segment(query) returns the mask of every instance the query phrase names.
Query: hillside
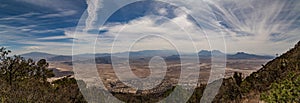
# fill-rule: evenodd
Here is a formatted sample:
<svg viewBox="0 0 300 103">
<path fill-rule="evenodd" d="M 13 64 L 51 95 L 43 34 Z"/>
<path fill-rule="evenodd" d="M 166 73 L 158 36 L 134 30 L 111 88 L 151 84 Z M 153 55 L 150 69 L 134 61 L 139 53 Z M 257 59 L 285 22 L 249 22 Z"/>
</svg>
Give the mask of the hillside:
<svg viewBox="0 0 300 103">
<path fill-rule="evenodd" d="M 49 64 L 44 58 L 35 62 L 31 59 L 26 59 L 20 56 L 16 56 L 10 57 L 8 56 L 11 51 L 4 48 L 0 48 L 0 90 L 0 102 L 3 103 L 36 103 L 34 102 L 41 103 L 61 103 L 59 102 L 68 103 L 84 103 L 86 102 L 78 87 L 75 79 L 69 76 L 62 78 L 58 78 L 56 81 L 51 78 L 54 77 L 61 77 L 62 74 L 72 74 L 74 73 L 62 71 L 52 68 L 48 68 Z M 41 53 L 31 53 L 26 56 L 40 56 L 45 55 L 52 56 L 47 54 Z M 54 81 L 47 81 L 51 79 Z"/>
<path fill-rule="evenodd" d="M 282 55 L 269 62 L 256 72 L 252 73 L 251 75 L 247 77 L 241 82 L 237 81 L 239 77 L 224 79 L 222 86 L 220 89 L 219 94 L 215 97 L 215 102 L 256 102 L 256 103 L 262 100 L 270 102 L 300 102 L 299 98 L 300 94 L 300 82 L 294 82 L 292 81 L 300 79 L 300 69 L 299 71 L 300 63 L 300 41 L 295 46 L 295 47 Z M 293 88 L 295 89 L 284 89 L 286 88 Z M 286 85 L 292 86 L 290 87 L 286 87 Z M 285 84 L 287 82 L 292 84 Z"/>
</svg>

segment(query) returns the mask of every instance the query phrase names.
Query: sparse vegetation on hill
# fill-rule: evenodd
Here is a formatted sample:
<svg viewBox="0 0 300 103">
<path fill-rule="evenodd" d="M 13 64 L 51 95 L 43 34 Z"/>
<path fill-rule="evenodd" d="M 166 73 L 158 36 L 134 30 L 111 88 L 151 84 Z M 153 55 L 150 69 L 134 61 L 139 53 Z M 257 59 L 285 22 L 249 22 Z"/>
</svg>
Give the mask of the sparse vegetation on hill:
<svg viewBox="0 0 300 103">
<path fill-rule="evenodd" d="M 300 88 L 300 83 L 296 81 L 299 77 L 300 71 L 300 41 L 294 48 L 264 65 L 259 71 L 253 73 L 242 81 L 240 85 L 234 85 L 238 82 L 231 78 L 225 79 L 219 93 L 215 99 L 215 102 L 254 102 L 252 101 L 258 102 L 261 100 L 273 103 L 274 102 L 300 102 L 299 99 L 294 98 L 299 98 Z"/>
<path fill-rule="evenodd" d="M 44 58 L 35 63 L 32 59 L 25 59 L 19 56 L 8 57 L 8 55 L 11 51 L 4 49 L 6 48 L 0 48 L 0 83 L 1 81 L 0 88 L 0 102 L 5 103 L 7 102 L 12 103 L 28 103 L 37 102 L 62 103 L 60 102 L 67 103 L 77 103 L 75 102 L 81 103 L 85 101 L 78 88 L 76 82 L 74 78 L 68 78 L 68 77 L 55 81 L 51 83 L 47 81 L 47 78 L 53 77 L 54 75 L 52 70 L 47 69 L 48 64 Z"/>
<path fill-rule="evenodd" d="M 295 73 L 290 73 L 285 80 L 282 81 L 278 83 L 272 83 L 269 90 L 262 93 L 261 95 L 261 99 L 267 102 L 273 103 L 277 102 L 284 103 L 282 102 L 291 103 L 300 102 L 300 77 L 299 73 L 297 76 Z"/>
</svg>

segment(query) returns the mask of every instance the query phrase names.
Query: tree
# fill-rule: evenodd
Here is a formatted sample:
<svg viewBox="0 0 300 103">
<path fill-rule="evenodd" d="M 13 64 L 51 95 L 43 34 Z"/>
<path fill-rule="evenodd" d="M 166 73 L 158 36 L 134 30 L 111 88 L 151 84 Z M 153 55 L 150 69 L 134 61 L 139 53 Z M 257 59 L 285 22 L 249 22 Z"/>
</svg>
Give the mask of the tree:
<svg viewBox="0 0 300 103">
<path fill-rule="evenodd" d="M 39 80 L 42 82 L 46 82 L 46 79 L 54 76 L 54 74 L 52 71 L 52 70 L 47 69 L 48 65 L 48 64 L 44 58 L 36 63 L 31 59 L 25 60 L 23 57 L 15 55 L 15 56 L 10 57 L 8 56 L 11 51 L 6 49 L 2 47 L 0 50 L 0 73 L 0 78 L 4 79 L 7 82 L 11 85 L 15 82 L 18 81 L 22 81 L 26 79 L 34 79 Z"/>
<path fill-rule="evenodd" d="M 24 103 L 31 102 L 46 102 L 55 103 L 59 102 L 74 103 L 78 102 L 80 103 L 85 102 L 84 98 L 80 92 L 78 87 L 74 78 L 64 78 L 53 83 L 48 82 L 46 79 L 55 76 L 52 70 L 46 69 L 49 65 L 45 59 L 42 59 L 35 63 L 32 59 L 27 59 L 27 60 L 20 56 L 9 56 L 10 50 L 5 50 L 7 49 L 2 47 L 0 50 L 0 102 L 17 103 L 22 102 L 20 103 L 26 102 Z"/>
<path fill-rule="evenodd" d="M 239 87 L 242 82 L 242 73 L 234 72 L 234 73 L 233 77 L 237 85 L 238 85 Z"/>
</svg>

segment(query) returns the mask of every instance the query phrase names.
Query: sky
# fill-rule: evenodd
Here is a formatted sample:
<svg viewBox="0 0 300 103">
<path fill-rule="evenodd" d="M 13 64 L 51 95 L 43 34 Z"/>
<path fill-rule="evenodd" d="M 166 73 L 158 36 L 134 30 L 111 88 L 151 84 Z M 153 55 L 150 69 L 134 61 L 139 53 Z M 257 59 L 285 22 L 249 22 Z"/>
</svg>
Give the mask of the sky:
<svg viewBox="0 0 300 103">
<path fill-rule="evenodd" d="M 53 54 L 72 55 L 72 49 L 76 48 L 78 54 L 89 53 L 103 53 L 146 50 L 152 50 L 173 49 L 184 52 L 193 52 L 203 50 L 219 50 L 229 53 L 242 52 L 273 55 L 283 53 L 293 47 L 300 39 L 300 0 L 162 0 L 158 1 L 150 0 L 131 3 L 127 5 L 122 6 L 127 1 L 109 0 L 0 0 L 0 45 L 13 51 L 14 54 L 20 54 L 32 52 L 44 52 Z M 96 51 L 91 50 L 94 46 Z M 108 15 L 107 19 L 104 15 Z"/>
</svg>

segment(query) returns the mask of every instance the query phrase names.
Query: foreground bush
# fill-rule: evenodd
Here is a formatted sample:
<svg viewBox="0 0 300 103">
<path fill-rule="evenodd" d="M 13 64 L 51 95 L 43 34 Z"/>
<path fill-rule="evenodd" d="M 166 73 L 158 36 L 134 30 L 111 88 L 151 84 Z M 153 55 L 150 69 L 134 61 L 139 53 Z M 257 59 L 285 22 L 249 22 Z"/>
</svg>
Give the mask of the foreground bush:
<svg viewBox="0 0 300 103">
<path fill-rule="evenodd" d="M 37 102 L 61 103 L 76 103 L 76 102 L 80 103 L 85 102 L 84 98 L 79 91 L 77 84 L 74 78 L 70 78 L 66 77 L 62 79 L 55 81 L 51 83 L 46 79 L 54 76 L 54 72 L 48 69 L 47 70 L 48 64 L 44 59 L 35 62 L 31 59 L 25 59 L 19 56 L 15 56 L 11 57 L 8 56 L 11 51 L 7 50 L 4 48 L 0 48 L 0 102 L 18 103 Z"/>
</svg>

